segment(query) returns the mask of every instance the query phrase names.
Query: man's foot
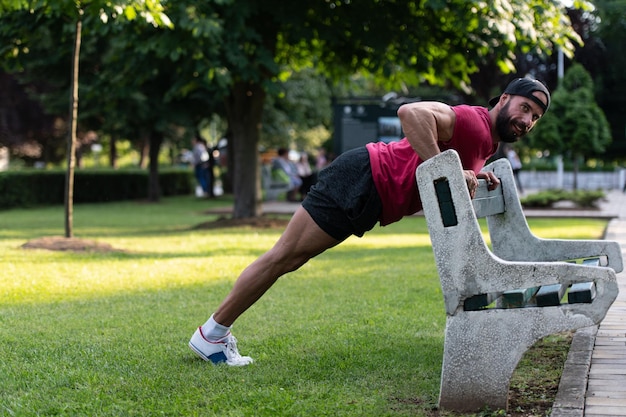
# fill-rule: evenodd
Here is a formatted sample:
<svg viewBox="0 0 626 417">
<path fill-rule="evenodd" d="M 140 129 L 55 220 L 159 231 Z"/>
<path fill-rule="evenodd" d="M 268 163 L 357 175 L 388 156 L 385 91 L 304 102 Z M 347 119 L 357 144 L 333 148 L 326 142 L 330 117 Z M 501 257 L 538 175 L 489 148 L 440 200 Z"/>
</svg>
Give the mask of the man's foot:
<svg viewBox="0 0 626 417">
<path fill-rule="evenodd" d="M 235 338 L 230 332 L 223 338 L 217 341 L 210 341 L 206 339 L 202 333 L 201 327 L 199 327 L 192 336 L 189 342 L 189 347 L 200 357 L 204 360 L 213 362 L 214 364 L 225 363 L 231 366 L 242 366 L 247 365 L 253 362 L 253 358 L 246 356 L 241 356 L 238 351 L 237 346 L 237 342 Z"/>
</svg>

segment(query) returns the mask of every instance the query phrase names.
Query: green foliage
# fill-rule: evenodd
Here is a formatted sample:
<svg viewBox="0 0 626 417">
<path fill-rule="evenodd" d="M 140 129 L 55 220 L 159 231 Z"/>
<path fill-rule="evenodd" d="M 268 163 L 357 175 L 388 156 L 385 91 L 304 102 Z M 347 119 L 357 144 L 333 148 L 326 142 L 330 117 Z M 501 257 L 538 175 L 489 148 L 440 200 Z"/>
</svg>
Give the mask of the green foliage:
<svg viewBox="0 0 626 417">
<path fill-rule="evenodd" d="M 304 69 L 297 73 L 291 73 L 279 88 L 275 89 L 267 96 L 263 115 L 263 122 L 261 134 L 261 145 L 272 147 L 287 147 L 293 144 L 300 150 L 313 150 L 321 144 L 320 139 L 314 144 L 308 136 L 311 131 L 326 127 L 330 128 L 332 117 L 331 92 L 325 80 L 312 69 Z"/>
<path fill-rule="evenodd" d="M 160 1 L 131 0 L 113 3 L 103 0 L 85 3 L 73 1 L 41 1 L 30 5 L 25 11 L 18 7 L 12 12 L 0 15 L 0 56 L 4 57 L 1 65 L 14 74 L 22 84 L 26 85 L 33 99 L 42 104 L 47 113 L 67 121 L 68 98 L 67 93 L 70 87 L 70 68 L 77 10 L 82 10 L 83 31 L 81 51 L 79 119 L 83 130 L 97 130 L 103 128 L 110 134 L 124 134 L 135 139 L 143 136 L 137 125 L 164 127 L 158 123 L 171 113 L 158 105 L 167 93 L 168 80 L 159 79 L 163 86 L 153 97 L 137 86 L 146 83 L 146 78 L 154 77 L 154 71 L 145 71 L 146 57 L 137 51 L 151 51 L 152 47 L 132 37 L 141 29 L 145 34 L 171 32 L 172 25 Z M 128 54 L 132 40 L 138 43 L 137 50 Z M 115 46 L 123 48 L 128 56 L 120 57 Z M 160 40 L 165 48 L 171 44 Z M 158 116 L 147 117 L 158 111 Z M 131 65 L 141 62 L 141 67 Z M 160 26 L 164 31 L 157 31 Z"/>
<path fill-rule="evenodd" d="M 26 11 L 33 11 L 40 10 L 47 14 L 69 18 L 73 20 L 77 18 L 81 10 L 88 10 L 92 13 L 99 16 L 103 21 L 108 21 L 109 18 L 123 17 L 129 20 L 134 20 L 140 17 L 146 21 L 156 26 L 162 26 L 171 27 L 172 23 L 164 12 L 164 8 L 160 0 L 125 0 L 112 2 L 109 0 L 91 0 L 87 1 L 83 0 L 38 0 L 34 1 L 22 0 L 0 0 L 0 14 L 23 10 Z"/>
<path fill-rule="evenodd" d="M 18 172 L 6 172 L 0 173 L 0 209 L 46 205 L 63 204 L 65 181 L 65 173 L 60 171 L 20 171 Z M 99 170 L 95 171 L 81 170 L 75 173 L 74 198 L 75 203 L 102 202 L 145 199 L 148 192 L 148 173 L 144 171 L 107 171 Z M 159 177 L 159 182 L 162 195 L 166 196 L 191 194 L 194 182 L 190 170 L 182 170 L 170 169 L 163 171 Z"/>
<path fill-rule="evenodd" d="M 222 0 L 175 2 L 155 2 L 128 1 L 115 8 L 108 0 L 87 3 L 84 19 L 85 32 L 81 63 L 81 92 L 81 121 L 86 129 L 102 130 L 115 136 L 137 140 L 162 134 L 172 126 L 182 126 L 191 131 L 213 113 L 228 115 L 235 165 L 232 169 L 237 217 L 252 216 L 257 205 L 255 170 L 264 97 L 275 90 L 276 83 L 284 82 L 283 69 L 313 68 L 334 82 L 347 79 L 356 73 L 366 73 L 386 88 L 402 88 L 426 83 L 457 87 L 469 93 L 469 75 L 477 71 L 479 62 L 492 61 L 506 73 L 514 70 L 513 50 L 550 54 L 558 46 L 570 54 L 579 39 L 569 23 L 559 0 L 480 2 L 427 0 L 421 2 L 369 0 L 365 1 L 273 0 Z M 21 46 L 30 36 L 18 23 L 7 26 L 8 42 L 24 55 L 28 48 L 37 48 L 37 43 Z M 124 16 L 130 20 L 141 15 L 148 21 L 167 23 L 160 11 L 168 13 L 174 28 L 154 27 L 122 18 L 104 26 L 113 17 Z M 38 13 L 39 27 L 58 25 L 58 16 Z M 66 54 L 71 43 L 63 42 L 54 48 L 42 49 L 35 55 L 45 58 L 51 49 L 66 48 L 61 54 Z M 292 125 L 283 126 L 288 136 Z M 51 78 L 46 71 L 39 79 Z"/>
<path fill-rule="evenodd" d="M 520 201 L 523 207 L 551 207 L 553 203 L 560 201 L 559 190 L 549 190 L 535 193 L 524 197 L 520 199 Z"/>
<path fill-rule="evenodd" d="M 560 2 L 545 0 L 532 3 L 516 0 L 494 4 L 482 3 L 426 1 L 419 6 L 411 2 L 320 2 L 312 0 L 286 5 L 283 0 L 269 0 L 264 2 L 224 1 L 169 3 L 164 10 L 158 2 L 129 2 L 117 9 L 104 1 L 89 4 L 84 26 L 85 36 L 82 52 L 81 75 L 91 77 L 82 82 L 83 100 L 95 100 L 105 90 L 107 98 L 97 106 L 107 110 L 105 120 L 109 129 L 119 120 L 125 121 L 129 114 L 139 117 L 152 107 L 165 115 L 173 110 L 162 111 L 150 95 L 143 92 L 153 79 L 152 88 L 161 87 L 161 96 L 169 101 L 186 97 L 219 103 L 237 81 L 261 83 L 268 88 L 275 81 L 285 81 L 280 68 L 299 70 L 312 67 L 338 81 L 361 71 L 374 75 L 379 84 L 395 88 L 418 85 L 425 80 L 432 84 L 464 86 L 469 82 L 468 75 L 477 70 L 476 62 L 495 59 L 505 71 L 513 71 L 511 51 L 518 48 L 549 54 L 556 44 L 570 51 L 579 37 L 564 22 Z M 70 53 L 71 41 L 60 38 L 58 29 L 45 38 L 53 16 L 34 10 L 30 18 L 38 24 L 29 31 L 21 29 L 23 24 L 3 24 L 5 30 L 17 34 L 18 49 L 27 47 L 31 55 L 39 45 L 28 41 L 31 35 L 55 44 L 55 50 Z M 173 23 L 173 30 L 138 25 L 125 19 L 115 19 L 119 14 L 131 18 L 142 15 L 146 20 L 168 24 L 166 13 Z M 42 2 L 53 8 L 56 2 Z M 87 111 L 95 106 L 83 105 Z M 117 122 L 121 127 L 129 124 Z"/>
<path fill-rule="evenodd" d="M 609 126 L 603 113 L 595 101 L 593 82 L 588 72 L 579 64 L 573 64 L 566 73 L 561 84 L 552 95 L 552 102 L 551 107 L 534 129 L 530 136 L 532 146 L 539 149 L 548 150 L 554 154 L 569 154 L 573 160 L 591 156 L 602 153 L 611 141 Z"/>
<path fill-rule="evenodd" d="M 610 124 L 613 141 L 606 155 L 624 161 L 626 157 L 626 123 L 623 110 L 626 106 L 626 0 L 594 0 L 595 13 L 601 23 L 592 27 L 592 35 L 599 40 L 589 47 L 585 67 L 589 69 L 596 83 L 598 103 L 602 108 Z"/>
<path fill-rule="evenodd" d="M 557 44 L 571 54 L 580 39 L 569 25 L 560 2 L 554 1 L 529 2 L 518 0 L 499 2 L 431 1 L 417 3 L 372 1 L 364 2 L 299 2 L 293 6 L 302 9 L 306 14 L 266 2 L 270 8 L 278 11 L 277 17 L 289 25 L 290 31 L 282 31 L 278 46 L 278 57 L 287 61 L 295 68 L 307 67 L 313 61 L 316 67 L 337 80 L 358 71 L 374 74 L 377 80 L 388 88 L 397 88 L 403 85 L 416 85 L 423 81 L 443 85 L 449 83 L 462 88 L 468 88 L 469 75 L 477 70 L 477 63 L 488 60 L 495 61 L 503 72 L 512 72 L 515 67 L 511 51 L 518 50 L 550 54 Z"/>
<path fill-rule="evenodd" d="M 597 204 L 607 196 L 603 190 L 576 190 L 570 191 L 559 189 L 550 189 L 531 194 L 520 199 L 522 205 L 525 207 L 544 208 L 553 206 L 555 203 L 563 201 L 569 201 L 580 207 L 588 208 L 597 207 Z"/>
</svg>

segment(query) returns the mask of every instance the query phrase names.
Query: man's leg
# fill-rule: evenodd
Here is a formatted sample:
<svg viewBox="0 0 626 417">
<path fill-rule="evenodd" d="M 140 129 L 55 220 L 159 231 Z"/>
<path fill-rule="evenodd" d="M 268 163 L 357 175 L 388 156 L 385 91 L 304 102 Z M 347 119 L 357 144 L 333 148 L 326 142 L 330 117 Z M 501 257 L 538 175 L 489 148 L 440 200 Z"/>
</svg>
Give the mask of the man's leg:
<svg viewBox="0 0 626 417">
<path fill-rule="evenodd" d="M 225 362 L 230 365 L 240 366 L 252 363 L 252 357 L 242 357 L 237 350 L 236 341 L 230 333 L 230 328 L 236 319 L 259 299 L 276 281 L 280 276 L 297 269 L 313 257 L 341 242 L 330 236 L 319 227 L 303 207 L 299 207 L 282 235 L 273 247 L 246 268 L 240 275 L 231 291 L 208 321 L 195 332 L 189 343 L 190 348 L 205 360 L 216 363 Z"/>
<path fill-rule="evenodd" d="M 330 236 L 317 225 L 305 209 L 299 207 L 292 218 L 283 234 L 272 248 L 246 268 L 239 277 L 230 293 L 224 300 L 215 312 L 213 316 L 216 322 L 225 326 L 231 326 L 236 319 L 259 299 L 275 282 L 280 276 L 297 269 L 309 260 L 327 249 L 336 245 L 341 242 Z"/>
</svg>

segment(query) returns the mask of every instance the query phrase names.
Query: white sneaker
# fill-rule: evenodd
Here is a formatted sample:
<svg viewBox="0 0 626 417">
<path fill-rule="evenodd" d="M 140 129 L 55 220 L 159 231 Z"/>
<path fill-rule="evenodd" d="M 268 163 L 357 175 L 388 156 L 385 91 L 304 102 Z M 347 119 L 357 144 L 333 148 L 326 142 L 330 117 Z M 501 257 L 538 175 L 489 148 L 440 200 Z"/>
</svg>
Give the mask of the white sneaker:
<svg viewBox="0 0 626 417">
<path fill-rule="evenodd" d="M 224 363 L 231 366 L 244 366 L 252 363 L 253 359 L 248 356 L 241 356 L 238 351 L 237 346 L 237 342 L 235 338 L 230 332 L 223 338 L 216 341 L 210 341 L 206 339 L 202 333 L 201 326 L 194 333 L 189 342 L 189 347 L 200 357 L 206 361 L 210 361 L 215 364 Z"/>
</svg>

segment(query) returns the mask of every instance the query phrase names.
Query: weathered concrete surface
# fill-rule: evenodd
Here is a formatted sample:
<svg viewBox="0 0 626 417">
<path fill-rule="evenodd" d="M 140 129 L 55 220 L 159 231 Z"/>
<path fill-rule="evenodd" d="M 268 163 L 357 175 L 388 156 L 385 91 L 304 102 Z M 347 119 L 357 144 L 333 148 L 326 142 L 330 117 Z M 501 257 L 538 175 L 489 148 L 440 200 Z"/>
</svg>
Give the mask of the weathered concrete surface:
<svg viewBox="0 0 626 417">
<path fill-rule="evenodd" d="M 421 164 L 416 174 L 443 292 L 447 318 L 442 375 L 439 403 L 440 407 L 457 411 L 477 411 L 487 406 L 493 409 L 506 408 L 510 378 L 521 357 L 537 340 L 550 334 L 592 326 L 601 322 L 618 293 L 614 269 L 622 270 L 621 250 L 617 242 L 548 240 L 535 238 L 529 230 L 520 206 L 510 165 L 502 159 L 485 168 L 494 171 L 501 178 L 506 210 L 505 214 L 488 217 L 490 234 L 496 241 L 493 254 L 484 241 L 462 173 L 458 155 L 453 151 L 448 151 Z M 590 304 L 566 304 L 555 307 L 466 311 L 462 308 L 464 300 L 475 295 L 560 283 L 567 284 L 594 281 L 597 289 L 596 299 Z M 454 213 L 450 215 L 450 204 L 439 202 L 434 184 L 444 179 L 448 182 Z M 602 257 L 605 267 L 593 267 L 554 261 L 559 261 L 584 257 Z"/>
</svg>

